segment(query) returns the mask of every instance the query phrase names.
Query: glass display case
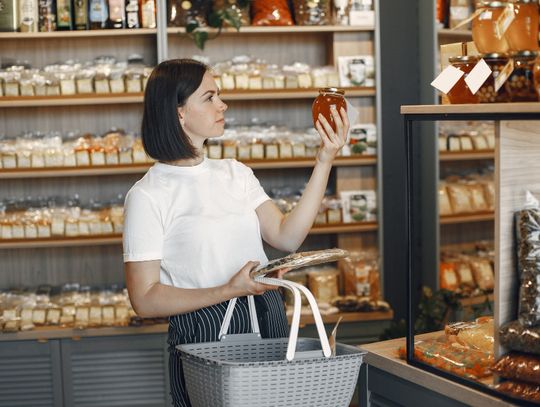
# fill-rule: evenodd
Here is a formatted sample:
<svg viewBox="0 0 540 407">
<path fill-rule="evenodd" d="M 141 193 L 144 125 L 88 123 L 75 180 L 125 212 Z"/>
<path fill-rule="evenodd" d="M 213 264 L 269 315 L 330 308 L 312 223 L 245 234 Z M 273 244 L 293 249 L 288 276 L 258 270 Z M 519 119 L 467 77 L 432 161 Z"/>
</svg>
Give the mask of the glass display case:
<svg viewBox="0 0 540 407">
<path fill-rule="evenodd" d="M 537 305 L 540 301 L 540 206 L 538 202 L 540 198 L 540 103 L 513 103 L 509 104 L 467 105 L 403 106 L 401 110 L 404 118 L 407 158 L 408 284 L 408 312 L 406 347 L 400 350 L 408 364 L 438 376 L 518 405 L 540 401 L 540 312 Z M 491 181 L 484 173 L 477 177 L 466 176 L 448 181 L 444 184 L 434 185 L 433 174 L 428 174 L 426 169 L 435 167 L 440 157 L 433 143 L 433 135 L 422 131 L 422 126 L 429 121 L 444 121 L 451 127 L 453 122 L 473 120 L 493 122 L 495 138 Z M 431 250 L 434 241 L 439 244 L 442 239 L 441 225 L 452 223 L 474 223 L 492 221 L 484 229 L 491 229 L 494 237 L 492 246 L 488 244 L 467 255 L 443 253 Z M 463 304 L 475 304 L 489 303 L 480 315 L 453 312 L 451 308 L 464 309 Z M 426 285 L 442 294 L 451 306 L 441 311 L 431 295 L 426 295 Z M 440 313 L 439 330 L 430 329 L 429 319 Z M 461 234 L 474 239 L 474 233 L 463 229 Z M 468 153 L 464 150 L 461 154 L 462 160 Z M 425 220 L 440 219 L 432 224 Z"/>
</svg>

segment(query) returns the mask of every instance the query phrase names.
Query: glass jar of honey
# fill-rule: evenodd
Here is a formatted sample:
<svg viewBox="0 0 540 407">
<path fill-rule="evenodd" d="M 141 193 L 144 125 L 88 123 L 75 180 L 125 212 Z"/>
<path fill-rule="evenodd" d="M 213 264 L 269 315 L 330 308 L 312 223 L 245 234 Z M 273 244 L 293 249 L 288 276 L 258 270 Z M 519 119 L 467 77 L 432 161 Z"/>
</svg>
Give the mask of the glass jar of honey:
<svg viewBox="0 0 540 407">
<path fill-rule="evenodd" d="M 540 52 L 535 62 L 534 69 L 533 78 L 534 76 L 534 84 L 536 91 L 538 95 L 538 99 L 540 102 Z"/>
<path fill-rule="evenodd" d="M 464 74 L 447 94 L 451 104 L 478 103 L 478 97 L 471 92 L 465 81 L 465 79 L 479 60 L 476 56 L 456 56 L 449 58 L 449 61 L 453 66 L 461 70 Z"/>
<path fill-rule="evenodd" d="M 514 61 L 514 70 L 508 79 L 505 84 L 508 93 L 509 93 L 511 102 L 530 102 L 538 100 L 538 96 L 534 81 L 534 70 L 537 53 L 533 51 L 521 51 L 510 54 Z"/>
<path fill-rule="evenodd" d="M 499 38 L 497 35 L 497 22 L 507 5 L 507 2 L 497 1 L 489 1 L 481 3 L 482 12 L 473 19 L 472 24 L 472 34 L 473 40 L 477 48 L 480 53 L 503 53 L 508 51 L 509 47 L 508 43 L 504 35 Z"/>
<path fill-rule="evenodd" d="M 538 50 L 539 16 L 538 2 L 535 0 L 514 0 L 513 6 L 515 16 L 513 21 L 509 26 L 505 34 L 508 43 L 511 51 L 532 50 Z"/>
<path fill-rule="evenodd" d="M 341 108 L 347 109 L 346 102 L 344 97 L 345 91 L 337 88 L 324 88 L 319 90 L 319 94 L 312 105 L 312 113 L 314 126 L 317 123 L 319 114 L 323 115 L 331 126 L 334 131 L 337 130 L 331 111 L 331 107 L 335 108 L 339 114 Z"/>
<path fill-rule="evenodd" d="M 508 62 L 509 59 L 507 54 L 501 53 L 491 53 L 487 54 L 483 54 L 482 57 L 492 71 L 491 75 L 486 80 L 477 92 L 478 100 L 481 103 L 502 103 L 510 101 L 509 95 L 504 84 L 502 84 L 497 90 L 497 78 Z"/>
</svg>

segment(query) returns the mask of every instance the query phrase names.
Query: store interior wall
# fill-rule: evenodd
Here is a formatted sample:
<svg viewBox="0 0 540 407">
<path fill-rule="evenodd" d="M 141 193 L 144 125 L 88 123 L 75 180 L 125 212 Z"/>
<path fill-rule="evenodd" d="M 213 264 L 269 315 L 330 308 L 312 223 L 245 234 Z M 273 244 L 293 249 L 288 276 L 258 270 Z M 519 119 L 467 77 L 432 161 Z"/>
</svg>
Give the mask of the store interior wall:
<svg viewBox="0 0 540 407">
<path fill-rule="evenodd" d="M 407 253 L 406 169 L 405 152 L 404 122 L 400 112 L 400 105 L 434 104 L 436 95 L 429 87 L 435 71 L 435 2 L 431 0 L 379 0 L 380 55 L 382 138 L 381 146 L 382 168 L 382 196 L 384 221 L 382 225 L 384 258 L 384 286 L 385 298 L 393 307 L 396 321 L 406 317 L 407 271 L 408 264 Z M 433 125 L 424 125 L 421 129 L 423 141 L 420 146 L 423 158 L 421 170 L 416 173 L 422 185 L 428 185 L 438 178 L 435 162 L 435 136 L 427 137 L 435 131 Z M 433 210 L 415 221 L 422 230 L 433 235 L 433 239 L 423 239 L 423 243 L 428 241 L 430 246 L 423 246 L 421 251 L 436 253 L 437 242 L 435 205 L 430 205 Z M 422 265 L 425 275 L 431 275 L 436 268 L 436 256 L 427 256 Z M 423 190 L 427 197 L 431 197 L 433 192 L 427 188 Z"/>
</svg>

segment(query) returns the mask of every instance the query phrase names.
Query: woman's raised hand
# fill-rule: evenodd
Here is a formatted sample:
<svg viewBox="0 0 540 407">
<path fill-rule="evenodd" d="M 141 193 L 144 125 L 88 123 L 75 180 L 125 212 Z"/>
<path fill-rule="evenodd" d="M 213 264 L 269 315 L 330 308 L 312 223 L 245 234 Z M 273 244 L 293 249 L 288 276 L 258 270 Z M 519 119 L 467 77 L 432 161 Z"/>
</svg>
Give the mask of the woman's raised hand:
<svg viewBox="0 0 540 407">
<path fill-rule="evenodd" d="M 339 112 L 333 105 L 330 109 L 336 128 L 335 132 L 323 115 L 319 114 L 318 119 L 315 126 L 321 138 L 322 142 L 320 149 L 317 156 L 317 160 L 322 163 L 332 163 L 339 151 L 345 144 L 350 125 L 348 119 L 346 110 L 342 107 Z"/>
</svg>

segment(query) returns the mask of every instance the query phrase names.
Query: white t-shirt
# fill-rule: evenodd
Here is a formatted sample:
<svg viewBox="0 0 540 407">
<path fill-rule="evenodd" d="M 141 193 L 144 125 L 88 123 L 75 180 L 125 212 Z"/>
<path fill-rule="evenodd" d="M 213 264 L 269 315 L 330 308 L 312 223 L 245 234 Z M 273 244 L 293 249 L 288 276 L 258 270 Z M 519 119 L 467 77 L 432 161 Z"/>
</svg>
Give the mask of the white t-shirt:
<svg viewBox="0 0 540 407">
<path fill-rule="evenodd" d="M 225 283 L 249 261 L 258 261 L 265 264 L 268 260 L 264 252 L 258 219 L 255 209 L 269 198 L 250 168 L 232 159 L 213 160 L 205 158 L 201 164 L 191 167 L 183 167 L 157 163 L 127 193 L 125 205 L 123 242 L 125 262 L 160 260 L 160 283 L 183 288 L 202 288 L 218 286 Z"/>
</svg>

